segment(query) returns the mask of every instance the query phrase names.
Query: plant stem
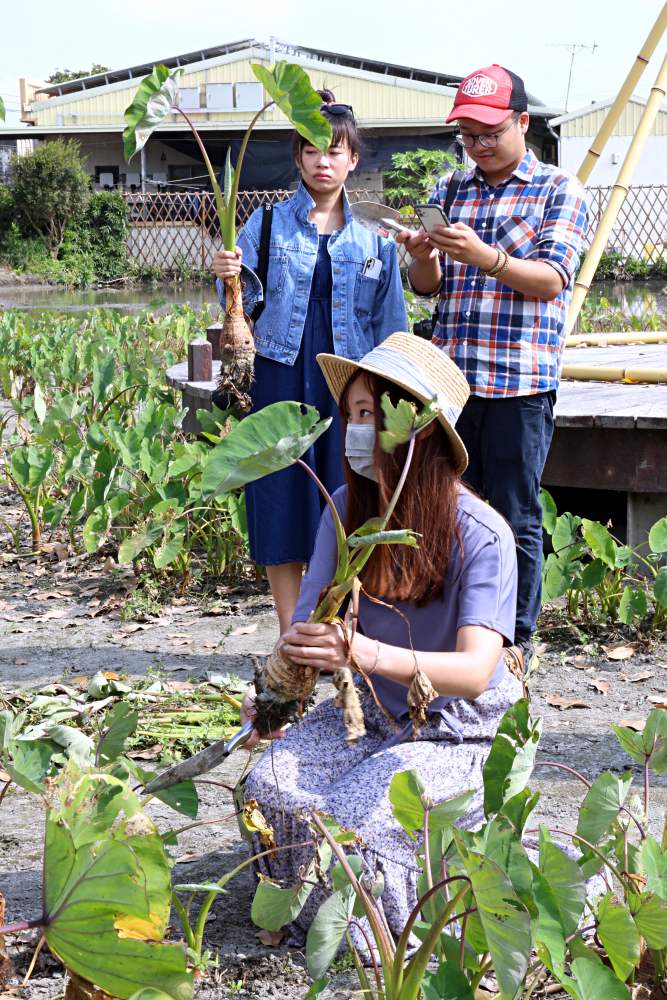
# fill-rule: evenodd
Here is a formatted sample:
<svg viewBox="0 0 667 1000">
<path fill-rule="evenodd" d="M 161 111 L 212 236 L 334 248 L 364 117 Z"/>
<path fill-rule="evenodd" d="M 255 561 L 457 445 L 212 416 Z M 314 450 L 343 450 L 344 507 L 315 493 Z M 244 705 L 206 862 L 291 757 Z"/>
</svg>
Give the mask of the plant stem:
<svg viewBox="0 0 667 1000">
<path fill-rule="evenodd" d="M 15 934 L 22 931 L 29 930 L 34 928 L 47 926 L 48 920 L 44 915 L 42 917 L 30 920 L 17 922 L 0 926 L 0 935 Z"/>
<path fill-rule="evenodd" d="M 556 768 L 564 771 L 574 776 L 579 780 L 590 790 L 593 785 L 582 774 L 575 769 L 556 761 L 546 760 L 548 761 L 539 761 L 533 766 L 536 768 L 542 766 Z M 645 839 L 646 834 L 641 824 L 627 807 L 622 805 L 619 810 L 626 813 L 633 821 L 637 827 L 641 836 Z M 645 811 L 647 816 L 649 814 Z"/>
<path fill-rule="evenodd" d="M 618 869 L 607 859 L 601 851 L 586 839 L 575 833 L 554 827 L 550 828 L 550 832 L 556 833 L 578 841 L 590 849 L 593 853 L 597 855 L 615 876 L 625 891 L 627 889 L 627 885 Z M 531 830 L 530 833 L 537 833 L 537 830 Z"/>
<path fill-rule="evenodd" d="M 275 101 L 271 100 L 264 105 L 255 115 L 251 120 L 243 138 L 235 166 L 230 195 L 229 202 L 233 208 L 227 208 L 231 215 L 231 223 L 229 234 L 233 243 L 235 244 L 235 225 L 236 205 L 242 167 L 244 158 L 252 130 L 255 124 L 263 114 Z M 227 247 L 228 250 L 234 250 L 236 246 Z"/>
<path fill-rule="evenodd" d="M 178 915 L 181 923 L 188 947 L 195 950 L 195 938 L 189 920 L 188 913 L 180 900 L 175 893 L 172 893 L 172 904 Z"/>
</svg>

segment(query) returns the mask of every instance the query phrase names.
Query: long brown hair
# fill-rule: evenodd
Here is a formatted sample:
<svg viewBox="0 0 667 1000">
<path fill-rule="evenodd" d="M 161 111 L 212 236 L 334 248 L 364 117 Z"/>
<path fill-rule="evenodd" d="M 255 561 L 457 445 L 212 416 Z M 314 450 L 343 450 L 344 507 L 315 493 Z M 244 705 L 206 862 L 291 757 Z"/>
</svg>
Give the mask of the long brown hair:
<svg viewBox="0 0 667 1000">
<path fill-rule="evenodd" d="M 455 542 L 462 545 L 457 526 L 457 496 L 460 489 L 460 476 L 456 473 L 450 443 L 442 426 L 436 421 L 416 437 L 414 452 L 408 476 L 388 529 L 411 528 L 420 535 L 419 548 L 403 545 L 378 545 L 361 576 L 365 590 L 373 596 L 393 600 L 410 601 L 418 605 L 426 604 L 442 595 L 448 563 Z M 374 460 L 378 478 L 377 483 L 355 473 L 345 461 L 348 498 L 345 526 L 348 534 L 371 517 L 376 517 L 387 508 L 404 466 L 408 445 L 399 446 L 390 454 L 381 450 L 378 437 L 383 425 L 381 397 L 386 392 L 395 406 L 400 398 L 423 405 L 400 387 L 375 375 L 363 372 L 374 402 L 376 441 Z M 340 412 L 345 425 L 349 419 L 347 396 L 351 384 L 358 376 L 354 373 L 340 398 Z"/>
</svg>

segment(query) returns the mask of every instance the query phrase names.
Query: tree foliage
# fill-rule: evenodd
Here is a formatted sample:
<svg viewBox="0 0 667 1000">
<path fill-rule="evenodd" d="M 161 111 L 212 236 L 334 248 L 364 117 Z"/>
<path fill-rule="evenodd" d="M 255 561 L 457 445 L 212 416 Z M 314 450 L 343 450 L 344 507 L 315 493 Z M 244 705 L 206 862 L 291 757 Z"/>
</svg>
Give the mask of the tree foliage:
<svg viewBox="0 0 667 1000">
<path fill-rule="evenodd" d="M 47 83 L 52 84 L 62 83 L 83 78 L 102 73 L 107 72 L 110 68 L 94 62 L 90 70 L 77 70 L 75 71 L 65 68 L 61 70 L 57 68 L 53 74 L 47 78 Z"/>
<path fill-rule="evenodd" d="M 14 199 L 17 221 L 24 232 L 33 233 L 44 238 L 52 255 L 56 255 L 63 241 L 67 223 L 84 213 L 90 199 L 90 180 L 83 163 L 79 145 L 76 141 L 56 139 L 45 143 L 29 154 L 12 157 L 12 177 L 10 186 Z"/>
<path fill-rule="evenodd" d="M 418 150 L 391 154 L 393 169 L 385 174 L 388 185 L 385 189 L 385 195 L 391 198 L 402 199 L 415 202 L 421 202 L 427 199 L 440 176 L 461 166 L 454 155 L 443 150 L 416 149 Z"/>
</svg>

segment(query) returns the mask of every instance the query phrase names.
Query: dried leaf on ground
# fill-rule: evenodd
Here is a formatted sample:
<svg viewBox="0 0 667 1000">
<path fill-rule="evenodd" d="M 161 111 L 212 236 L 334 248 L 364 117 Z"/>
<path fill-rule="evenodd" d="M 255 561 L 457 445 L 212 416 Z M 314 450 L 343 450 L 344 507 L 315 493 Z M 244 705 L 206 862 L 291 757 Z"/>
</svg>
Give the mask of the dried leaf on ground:
<svg viewBox="0 0 667 1000">
<path fill-rule="evenodd" d="M 0 768 L 0 781 L 5 782 L 6 782 L 10 780 L 10 776 L 4 769 Z"/>
<path fill-rule="evenodd" d="M 117 608 L 123 604 L 126 598 L 125 593 L 114 593 L 102 604 L 90 611 L 90 617 L 95 617 L 113 610 Z M 91 601 L 88 606 L 91 609 L 96 602 Z"/>
<path fill-rule="evenodd" d="M 52 543 L 46 543 L 42 544 L 41 549 L 42 552 L 48 555 L 55 555 L 58 561 L 61 561 L 67 559 L 69 552 L 69 548 L 68 543 L 54 542 Z"/>
<path fill-rule="evenodd" d="M 623 681 L 630 683 L 638 683 L 654 677 L 654 671 L 644 671 L 630 675 L 624 673 L 620 673 L 619 676 Z"/>
<path fill-rule="evenodd" d="M 601 648 L 609 659 L 619 661 L 631 658 L 635 653 L 636 651 L 634 646 L 626 645 L 620 645 L 616 646 L 602 646 Z"/>
<path fill-rule="evenodd" d="M 35 621 L 39 621 L 44 622 L 54 620 L 60 620 L 68 615 L 68 610 L 63 608 L 55 608 L 46 612 L 40 616 L 35 616 Z"/>
<path fill-rule="evenodd" d="M 657 708 L 667 709 L 667 700 L 664 695 L 655 695 L 651 696 L 647 696 L 647 700 L 653 705 Z"/>
<path fill-rule="evenodd" d="M 619 726 L 629 728 L 637 732 L 642 732 L 645 726 L 645 720 L 621 719 L 619 723 Z"/>
<path fill-rule="evenodd" d="M 122 626 L 121 631 L 125 634 L 131 634 L 135 633 L 139 631 L 145 631 L 154 627 L 152 623 L 138 623 L 130 623 Z"/>
<path fill-rule="evenodd" d="M 284 937 L 285 933 L 285 930 L 274 931 L 270 931 L 263 929 L 257 932 L 257 936 L 261 943 L 268 947 L 275 947 L 279 946 Z"/>
<path fill-rule="evenodd" d="M 163 749 L 160 744 L 156 744 L 146 749 L 129 751 L 126 755 L 132 759 L 145 760 L 154 760 L 159 758 Z"/>
<path fill-rule="evenodd" d="M 215 605 L 208 608 L 202 612 L 204 616 L 219 616 L 223 615 L 228 614 L 230 610 L 228 606 Z"/>
<path fill-rule="evenodd" d="M 576 708 L 590 708 L 589 704 L 583 701 L 576 699 L 570 699 L 557 695 L 547 695 L 545 699 L 548 704 L 558 708 L 561 710 L 566 710 Z"/>
<path fill-rule="evenodd" d="M 44 601 L 52 599 L 59 599 L 73 596 L 73 591 L 69 590 L 56 590 L 54 591 L 46 591 L 42 592 L 36 591 L 32 591 L 29 595 L 34 601 Z"/>
<path fill-rule="evenodd" d="M 593 671 L 598 667 L 594 663 L 584 657 L 576 656 L 572 663 L 575 669 L 582 671 Z"/>
<path fill-rule="evenodd" d="M 166 638 L 171 640 L 184 639 L 191 641 L 193 637 L 188 633 L 180 633 L 176 632 L 178 633 L 173 633 L 167 634 Z"/>
<path fill-rule="evenodd" d="M 604 695 L 607 695 L 611 687 L 610 682 L 600 678 L 591 678 L 589 682 L 590 686 L 591 686 L 600 693 Z"/>
<path fill-rule="evenodd" d="M 244 626 L 240 626 L 233 630 L 228 634 L 231 636 L 237 636 L 246 635 L 255 632 L 258 627 L 258 623 L 248 625 Z"/>
</svg>

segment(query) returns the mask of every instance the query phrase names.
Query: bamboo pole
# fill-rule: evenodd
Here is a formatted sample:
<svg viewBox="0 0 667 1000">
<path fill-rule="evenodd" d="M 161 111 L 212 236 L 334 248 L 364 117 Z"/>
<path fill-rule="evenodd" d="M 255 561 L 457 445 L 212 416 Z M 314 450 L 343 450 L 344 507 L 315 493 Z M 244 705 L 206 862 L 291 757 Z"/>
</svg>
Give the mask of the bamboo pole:
<svg viewBox="0 0 667 1000">
<path fill-rule="evenodd" d="M 616 382 L 621 382 L 645 384 L 655 384 L 667 382 L 667 369 L 661 369 L 645 367 L 619 366 L 596 366 L 581 364 L 565 364 L 560 375 L 564 379 L 587 381 Z"/>
<path fill-rule="evenodd" d="M 565 341 L 565 347 L 575 347 L 596 346 L 600 347 L 642 344 L 658 344 L 667 343 L 667 331 L 636 331 L 634 332 L 619 332 L 578 334 L 567 337 Z"/>
<path fill-rule="evenodd" d="M 621 114 L 635 88 L 667 27 L 667 3 L 666 1 L 633 64 L 615 100 L 611 106 L 577 173 L 579 180 L 585 185 Z"/>
<path fill-rule="evenodd" d="M 607 244 L 612 227 L 628 191 L 631 179 L 647 138 L 654 124 L 667 88 L 667 55 L 665 57 L 626 155 L 611 193 L 608 205 L 601 219 L 590 248 L 575 282 L 574 293 L 567 320 L 566 336 L 572 332 L 584 300 L 589 289 L 602 253 Z"/>
</svg>

